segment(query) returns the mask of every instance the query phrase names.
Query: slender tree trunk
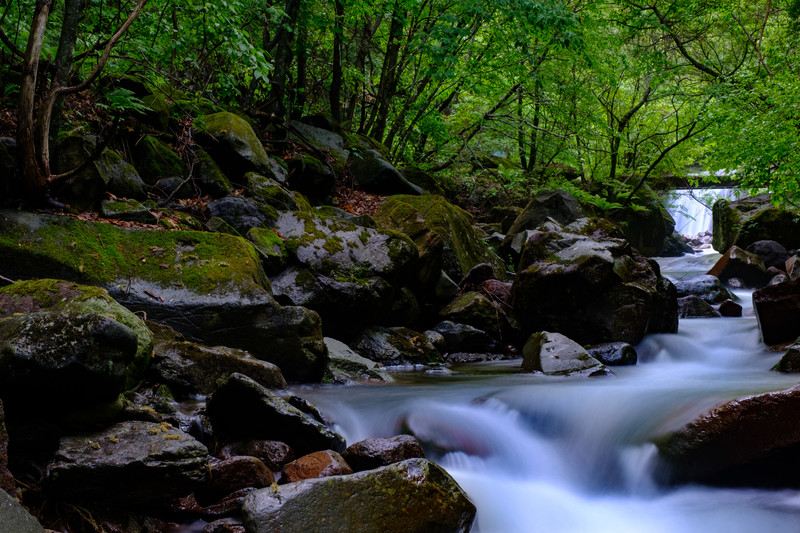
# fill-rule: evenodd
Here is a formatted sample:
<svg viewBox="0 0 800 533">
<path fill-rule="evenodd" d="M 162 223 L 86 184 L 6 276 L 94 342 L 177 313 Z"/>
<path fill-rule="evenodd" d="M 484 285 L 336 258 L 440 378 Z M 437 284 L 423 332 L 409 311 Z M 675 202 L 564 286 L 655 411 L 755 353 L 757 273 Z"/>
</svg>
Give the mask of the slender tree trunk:
<svg viewBox="0 0 800 533">
<path fill-rule="evenodd" d="M 396 91 L 399 79 L 398 64 L 398 59 L 401 43 L 405 14 L 405 10 L 401 10 L 399 3 L 396 1 L 393 10 L 389 34 L 377 96 L 377 107 L 370 121 L 371 126 L 370 135 L 376 140 L 382 143 L 386 127 L 392 99 Z"/>
<path fill-rule="evenodd" d="M 529 170 L 526 154 L 526 150 L 524 138 L 523 105 L 523 88 L 521 85 L 518 89 L 517 106 L 517 116 L 518 120 L 517 133 L 518 150 L 521 167 L 525 170 Z"/>
<path fill-rule="evenodd" d="M 344 6 L 342 0 L 334 0 L 335 18 L 334 22 L 332 78 L 329 94 L 331 113 L 334 119 L 338 122 L 342 122 L 342 98 L 343 80 L 342 57 L 343 42 L 344 20 Z"/>
<path fill-rule="evenodd" d="M 308 49 L 308 45 L 306 41 L 307 34 L 305 25 L 298 21 L 296 43 L 296 53 L 297 63 L 296 80 L 292 87 L 292 107 L 289 114 L 292 119 L 298 119 L 302 116 L 306 101 L 307 81 Z"/>
<path fill-rule="evenodd" d="M 38 65 L 46 27 L 53 5 L 53 0 L 37 0 L 22 68 L 18 114 L 17 136 L 19 164 L 22 176 L 22 188 L 26 196 L 34 201 L 46 193 L 48 176 L 40 166 L 36 140 L 35 107 L 35 96 L 38 78 Z"/>
<path fill-rule="evenodd" d="M 277 43 L 274 54 L 275 65 L 271 81 L 269 98 L 270 102 L 269 110 L 279 121 L 285 121 L 287 117 L 287 100 L 290 71 L 293 55 L 294 29 L 295 31 L 301 0 L 286 0 L 285 9 L 285 16 L 276 36 Z"/>
<path fill-rule="evenodd" d="M 56 55 L 54 77 L 52 83 L 53 87 L 64 85 L 69 83 L 73 68 L 75 46 L 78 35 L 78 22 L 83 9 L 83 0 L 66 0 L 64 4 L 64 12 L 58 49 Z M 52 144 L 61 124 L 63 108 L 63 96 L 54 101 L 54 107 L 50 129 L 51 134 L 49 140 Z"/>
</svg>

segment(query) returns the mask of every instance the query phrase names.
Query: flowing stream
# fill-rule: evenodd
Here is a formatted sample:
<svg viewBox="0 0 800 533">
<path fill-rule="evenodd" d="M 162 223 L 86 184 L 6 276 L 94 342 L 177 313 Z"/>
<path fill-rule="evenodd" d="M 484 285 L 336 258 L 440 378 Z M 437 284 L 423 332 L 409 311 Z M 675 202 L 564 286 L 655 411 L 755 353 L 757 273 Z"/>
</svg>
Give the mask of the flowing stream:
<svg viewBox="0 0 800 533">
<path fill-rule="evenodd" d="M 474 530 L 481 533 L 535 532 L 558 533 L 612 532 L 617 533 L 733 533 L 800 532 L 800 491 L 713 488 L 701 486 L 659 487 L 652 480 L 652 468 L 656 450 L 650 439 L 680 426 L 721 401 L 740 396 L 788 388 L 798 379 L 769 370 L 781 355 L 767 352 L 762 344 L 748 293 L 740 292 L 745 315 L 741 318 L 681 319 L 678 335 L 649 335 L 638 347 L 639 365 L 613 368 L 616 377 L 575 379 L 518 373 L 520 361 L 454 367 L 450 373 L 400 373 L 396 384 L 352 387 L 309 387 L 298 391 L 331 418 L 350 444 L 367 437 L 386 437 L 410 431 L 424 442 L 429 457 L 448 469 L 479 509 Z M 674 279 L 706 272 L 719 255 L 709 254 L 660 260 L 663 272 Z"/>
</svg>

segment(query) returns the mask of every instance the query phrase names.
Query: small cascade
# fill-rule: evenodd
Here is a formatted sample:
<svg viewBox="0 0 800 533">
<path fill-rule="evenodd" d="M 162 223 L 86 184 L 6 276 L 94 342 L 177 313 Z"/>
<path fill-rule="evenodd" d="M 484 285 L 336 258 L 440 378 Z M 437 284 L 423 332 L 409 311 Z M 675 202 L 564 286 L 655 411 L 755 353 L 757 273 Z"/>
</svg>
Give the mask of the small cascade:
<svg viewBox="0 0 800 533">
<path fill-rule="evenodd" d="M 730 188 L 719 188 L 717 189 L 686 189 L 673 191 L 669 194 L 665 203 L 668 210 L 675 221 L 675 231 L 682 235 L 689 235 L 694 236 L 712 230 L 712 217 L 711 208 L 716 200 L 723 198 L 732 198 L 739 197 L 737 190 Z"/>
</svg>

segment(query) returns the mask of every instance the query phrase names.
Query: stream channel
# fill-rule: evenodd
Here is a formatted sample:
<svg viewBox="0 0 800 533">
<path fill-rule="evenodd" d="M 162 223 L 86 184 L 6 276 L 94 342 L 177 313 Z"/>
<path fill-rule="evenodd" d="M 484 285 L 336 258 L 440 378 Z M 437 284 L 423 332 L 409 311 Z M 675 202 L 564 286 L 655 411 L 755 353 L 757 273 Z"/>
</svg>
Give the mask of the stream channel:
<svg viewBox="0 0 800 533">
<path fill-rule="evenodd" d="M 576 379 L 519 373 L 520 360 L 452 367 L 450 373 L 420 372 L 398 373 L 394 384 L 348 387 L 308 387 L 296 391 L 319 407 L 351 444 L 368 437 L 388 437 L 410 431 L 424 442 L 428 457 L 442 465 L 461 485 L 478 509 L 473 533 L 535 532 L 560 533 L 737 533 L 800 532 L 800 491 L 716 488 L 701 486 L 661 487 L 653 483 L 652 471 L 656 450 L 650 439 L 677 428 L 722 401 L 741 396 L 789 388 L 799 379 L 770 370 L 781 355 L 766 351 L 759 334 L 749 291 L 737 292 L 745 311 L 742 318 L 681 319 L 678 334 L 648 335 L 638 347 L 639 364 L 627 367 L 613 367 L 614 377 Z M 706 273 L 720 254 L 701 254 L 659 260 L 664 274 L 674 279 Z"/>
</svg>

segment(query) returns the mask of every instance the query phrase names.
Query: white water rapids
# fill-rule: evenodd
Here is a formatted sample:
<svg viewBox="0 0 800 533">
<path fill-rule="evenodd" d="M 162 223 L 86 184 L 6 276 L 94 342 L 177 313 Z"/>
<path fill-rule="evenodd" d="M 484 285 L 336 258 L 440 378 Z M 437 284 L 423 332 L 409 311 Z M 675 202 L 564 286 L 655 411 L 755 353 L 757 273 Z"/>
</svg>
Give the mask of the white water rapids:
<svg viewBox="0 0 800 533">
<path fill-rule="evenodd" d="M 747 293 L 739 293 L 745 316 L 741 318 L 682 319 L 678 335 L 649 335 L 638 347 L 639 365 L 613 368 L 616 377 L 574 379 L 517 373 L 520 361 L 459 367 L 450 374 L 404 374 L 395 385 L 306 388 L 298 391 L 331 418 L 349 443 L 411 431 L 427 444 L 428 457 L 447 468 L 478 508 L 475 533 L 531 532 L 536 533 L 739 533 L 800 532 L 800 491 L 774 491 L 758 489 L 726 489 L 697 486 L 673 488 L 658 487 L 652 482 L 651 469 L 656 451 L 650 439 L 678 427 L 719 402 L 744 395 L 788 388 L 798 381 L 796 377 L 769 371 L 780 355 L 764 350 Z M 660 259 L 664 273 L 674 278 L 706 272 L 718 255 Z"/>
</svg>

